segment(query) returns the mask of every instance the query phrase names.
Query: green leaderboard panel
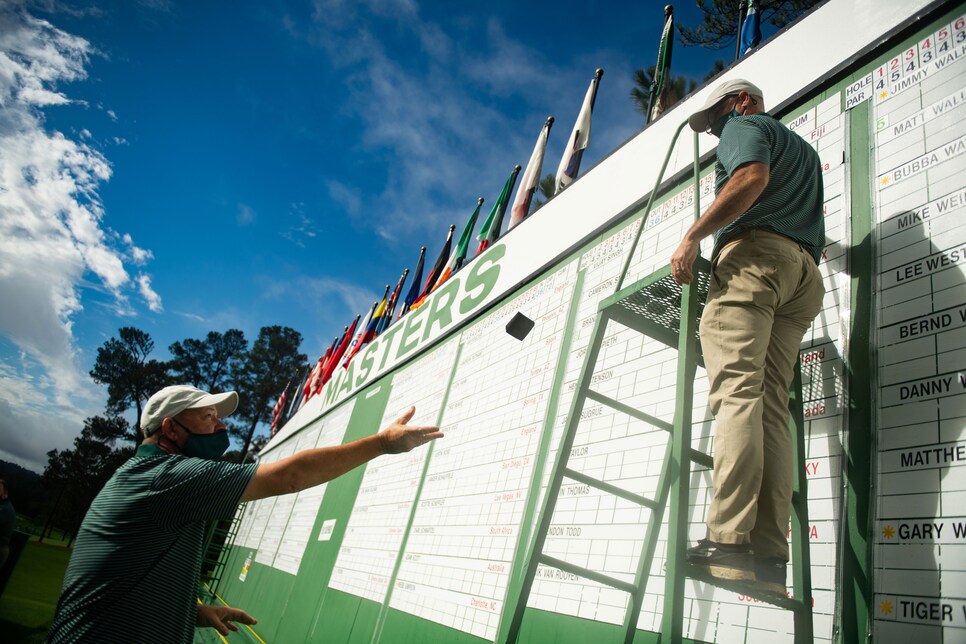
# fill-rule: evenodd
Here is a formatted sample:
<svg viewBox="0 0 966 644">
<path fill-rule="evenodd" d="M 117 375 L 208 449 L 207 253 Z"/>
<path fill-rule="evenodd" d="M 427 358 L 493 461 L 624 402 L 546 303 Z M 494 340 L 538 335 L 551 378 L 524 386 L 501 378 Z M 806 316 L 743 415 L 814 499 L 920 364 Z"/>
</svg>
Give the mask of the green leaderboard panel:
<svg viewBox="0 0 966 644">
<path fill-rule="evenodd" d="M 671 174 L 648 212 L 642 211 L 656 174 L 636 176 L 634 160 L 664 155 L 643 145 L 704 103 L 703 89 L 619 149 L 457 275 L 462 281 L 423 306 L 426 311 L 358 359 L 360 365 L 305 406 L 261 456 L 268 463 L 309 447 L 333 445 L 374 433 L 415 404 L 417 424 L 441 424 L 446 438 L 404 455 L 382 457 L 325 486 L 244 506 L 219 597 L 257 616 L 260 624 L 228 641 L 301 642 L 493 642 L 505 631 L 600 302 L 615 292 L 622 265 L 630 258 L 628 283 L 664 266 L 692 220 L 696 198 L 704 211 L 713 201 L 714 165 L 707 159 L 697 185 L 687 178 L 691 142 L 675 154 Z M 824 183 L 827 243 L 820 266 L 826 289 L 824 306 L 801 344 L 815 641 L 937 642 L 966 641 L 966 191 L 966 20 L 962 3 L 880 2 L 881 27 L 868 28 L 862 43 L 791 88 L 806 42 L 821 56 L 839 45 L 822 40 L 854 17 L 852 0 L 831 0 L 723 76 L 746 77 L 762 86 L 767 107 L 818 151 Z M 650 511 L 572 480 L 564 480 L 544 552 L 573 564 L 631 581 Z M 668 442 L 664 431 L 603 406 L 588 405 L 569 457 L 570 468 L 646 497 L 653 495 Z M 539 568 L 528 599 L 522 642 L 618 641 L 627 595 L 553 568 Z M 592 377 L 595 391 L 669 422 L 674 409 L 675 351 L 614 324 Z M 791 613 L 690 579 L 685 585 L 684 636 L 696 642 L 792 642 L 794 628 Z M 656 642 L 663 602 L 666 525 L 656 552 L 638 624 L 637 642 Z M 712 452 L 714 423 L 707 404 L 708 382 L 700 368 L 695 381 L 693 432 L 695 447 Z M 712 474 L 699 468 L 692 474 L 688 539 L 703 538 Z M 519 341 L 505 332 L 506 323 L 519 312 L 536 322 L 530 335 Z M 545 218 L 560 213 L 557 221 L 592 222 L 577 236 Z M 620 205 L 607 200 L 631 184 L 635 201 Z M 631 241 L 642 226 L 641 242 L 630 259 Z M 514 242 L 541 233 L 544 244 Z M 702 153 L 713 150 L 713 139 L 702 137 Z"/>
</svg>

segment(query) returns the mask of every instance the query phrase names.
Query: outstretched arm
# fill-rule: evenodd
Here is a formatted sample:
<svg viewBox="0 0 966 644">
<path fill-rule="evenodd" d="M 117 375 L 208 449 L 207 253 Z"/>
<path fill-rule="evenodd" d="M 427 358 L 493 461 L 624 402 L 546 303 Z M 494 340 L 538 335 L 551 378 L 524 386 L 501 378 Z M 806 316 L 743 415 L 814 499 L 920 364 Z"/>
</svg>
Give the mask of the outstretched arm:
<svg viewBox="0 0 966 644">
<path fill-rule="evenodd" d="M 274 463 L 260 465 L 241 498 L 242 502 L 283 494 L 296 492 L 331 480 L 381 455 L 407 452 L 443 435 L 436 426 L 411 427 L 407 425 L 415 413 L 415 407 L 411 407 L 408 411 L 381 432 L 343 445 L 305 450 Z"/>
</svg>

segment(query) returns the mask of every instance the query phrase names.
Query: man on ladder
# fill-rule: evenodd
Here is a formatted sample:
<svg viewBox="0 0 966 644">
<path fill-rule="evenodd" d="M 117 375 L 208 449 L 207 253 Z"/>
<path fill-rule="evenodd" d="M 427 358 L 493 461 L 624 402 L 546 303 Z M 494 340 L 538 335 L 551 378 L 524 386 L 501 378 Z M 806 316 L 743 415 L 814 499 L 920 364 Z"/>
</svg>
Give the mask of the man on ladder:
<svg viewBox="0 0 966 644">
<path fill-rule="evenodd" d="M 680 285 L 690 283 L 700 241 L 712 233 L 715 239 L 709 292 L 700 324 L 701 345 L 710 385 L 709 404 L 715 417 L 713 497 L 707 516 L 708 537 L 687 551 L 687 560 L 720 579 L 754 580 L 764 589 L 784 595 L 788 552 L 787 534 L 795 469 L 788 411 L 789 390 L 802 338 L 823 304 L 824 288 L 817 266 L 825 243 L 823 184 L 818 154 L 802 139 L 765 111 L 761 89 L 743 79 L 727 80 L 714 91 L 703 108 L 688 119 L 691 129 L 718 137 L 714 202 L 686 233 L 670 262 L 673 276 Z"/>
</svg>

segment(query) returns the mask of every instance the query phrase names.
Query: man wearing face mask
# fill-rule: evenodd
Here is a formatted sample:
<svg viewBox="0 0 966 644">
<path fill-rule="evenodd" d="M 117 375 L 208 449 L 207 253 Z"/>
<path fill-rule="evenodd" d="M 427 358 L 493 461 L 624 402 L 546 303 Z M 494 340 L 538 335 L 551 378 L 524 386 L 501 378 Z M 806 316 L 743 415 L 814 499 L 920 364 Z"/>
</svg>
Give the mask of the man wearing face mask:
<svg viewBox="0 0 966 644">
<path fill-rule="evenodd" d="M 761 91 L 750 82 L 736 78 L 717 87 L 703 108 L 688 118 L 691 129 L 718 137 L 714 202 L 685 235 L 669 262 L 677 283 L 690 283 L 700 240 L 714 234 L 711 283 L 700 325 L 700 340 L 710 386 L 709 404 L 715 418 L 713 495 L 707 518 L 708 536 L 687 552 L 688 561 L 723 579 L 755 580 L 764 590 L 784 594 L 788 556 L 787 533 L 795 468 L 788 410 L 789 389 L 802 338 L 821 307 L 825 290 L 818 267 L 825 241 L 823 185 L 818 155 L 805 141 L 766 112 Z"/>
<path fill-rule="evenodd" d="M 222 419 L 235 411 L 239 399 L 235 392 L 211 394 L 185 384 L 160 389 L 148 400 L 141 417 L 141 429 L 145 438 L 133 457 L 120 467 L 94 500 L 79 531 L 47 642 L 126 642 L 131 641 L 192 642 L 195 626 L 212 626 L 224 636 L 239 629 L 232 622 L 255 624 L 255 620 L 243 610 L 197 603 L 205 525 L 207 521 L 232 518 L 239 502 L 292 493 L 329 481 L 382 454 L 403 453 L 441 436 L 438 427 L 407 427 L 415 411 L 414 407 L 381 432 L 340 446 L 305 450 L 271 464 L 234 464 L 219 461 L 230 444 Z"/>
</svg>

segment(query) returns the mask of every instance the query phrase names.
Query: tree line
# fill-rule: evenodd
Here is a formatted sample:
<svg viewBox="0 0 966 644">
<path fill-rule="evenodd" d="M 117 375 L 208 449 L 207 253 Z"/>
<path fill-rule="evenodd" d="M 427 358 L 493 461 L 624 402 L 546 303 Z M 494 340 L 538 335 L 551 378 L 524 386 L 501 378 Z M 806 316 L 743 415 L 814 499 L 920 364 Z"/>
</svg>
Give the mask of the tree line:
<svg viewBox="0 0 966 644">
<path fill-rule="evenodd" d="M 270 422 L 274 402 L 291 380 L 306 368 L 307 356 L 299 351 L 303 336 L 293 329 L 278 325 L 262 327 L 251 346 L 241 330 L 211 331 L 203 338 L 190 338 L 171 344 L 168 348 L 170 359 L 162 361 L 152 356 L 156 345 L 149 334 L 135 327 L 123 327 L 99 348 L 90 376 L 96 383 L 106 386 L 108 397 L 103 414 L 87 418 L 71 449 L 51 450 L 41 481 L 47 497 L 47 521 L 42 533 L 46 534 L 55 526 L 74 535 L 95 496 L 120 465 L 132 455 L 143 438 L 138 426 L 143 406 L 151 394 L 170 384 L 189 384 L 210 392 L 233 390 L 239 393 L 239 407 L 231 417 L 224 419 L 230 434 L 240 446 L 226 454 L 225 459 L 241 463 L 252 459 L 268 438 L 256 434 L 259 426 Z M 132 425 L 124 415 L 133 411 L 135 420 Z"/>
</svg>

